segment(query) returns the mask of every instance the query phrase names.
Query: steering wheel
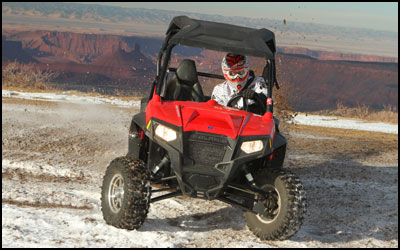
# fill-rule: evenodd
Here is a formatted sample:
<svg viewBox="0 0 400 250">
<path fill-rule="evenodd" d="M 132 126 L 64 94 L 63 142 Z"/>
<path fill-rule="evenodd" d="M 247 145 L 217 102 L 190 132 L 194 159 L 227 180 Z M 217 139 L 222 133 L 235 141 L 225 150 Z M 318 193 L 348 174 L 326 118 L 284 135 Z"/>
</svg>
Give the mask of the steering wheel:
<svg viewBox="0 0 400 250">
<path fill-rule="evenodd" d="M 252 112 L 249 110 L 248 100 L 252 99 L 253 100 L 261 107 L 262 107 L 262 113 L 265 113 L 266 111 L 266 105 L 262 99 L 256 94 L 255 96 L 254 94 L 254 98 L 248 98 L 244 97 L 242 93 L 239 93 L 235 95 L 228 101 L 227 106 L 228 107 L 234 107 L 234 105 L 236 105 L 240 98 L 243 98 L 243 107 L 240 109 L 248 112 Z"/>
</svg>

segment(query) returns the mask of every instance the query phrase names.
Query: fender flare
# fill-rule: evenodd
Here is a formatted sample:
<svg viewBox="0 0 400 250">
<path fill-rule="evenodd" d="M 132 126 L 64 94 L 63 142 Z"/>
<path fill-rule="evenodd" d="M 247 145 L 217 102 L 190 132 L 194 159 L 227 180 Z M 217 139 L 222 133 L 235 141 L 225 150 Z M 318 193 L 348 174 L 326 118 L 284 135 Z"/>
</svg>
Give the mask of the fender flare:
<svg viewBox="0 0 400 250">
<path fill-rule="evenodd" d="M 135 131 L 136 129 L 136 133 L 141 127 L 144 131 L 145 126 L 146 114 L 145 112 L 141 112 L 136 114 L 135 114 L 132 119 L 129 131 L 130 133 Z"/>
<path fill-rule="evenodd" d="M 139 132 L 140 128 L 143 129 L 145 125 L 145 120 L 146 116 L 145 112 L 141 112 L 133 116 L 129 130 L 128 145 L 128 151 L 127 156 L 137 159 L 139 159 L 141 154 L 141 149 L 142 141 L 139 136 Z M 147 159 L 141 159 L 146 162 Z"/>
</svg>

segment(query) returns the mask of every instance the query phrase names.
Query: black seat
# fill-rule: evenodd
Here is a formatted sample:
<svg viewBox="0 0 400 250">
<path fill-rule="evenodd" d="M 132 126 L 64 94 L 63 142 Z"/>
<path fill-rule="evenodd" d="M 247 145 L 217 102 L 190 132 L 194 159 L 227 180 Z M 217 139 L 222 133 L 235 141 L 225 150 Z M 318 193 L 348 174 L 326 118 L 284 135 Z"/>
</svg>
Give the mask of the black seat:
<svg viewBox="0 0 400 250">
<path fill-rule="evenodd" d="M 184 59 L 180 64 L 177 69 L 176 73 L 167 81 L 164 97 L 166 100 L 189 101 L 203 102 L 205 99 L 202 89 L 198 80 L 197 72 L 194 60 Z"/>
</svg>

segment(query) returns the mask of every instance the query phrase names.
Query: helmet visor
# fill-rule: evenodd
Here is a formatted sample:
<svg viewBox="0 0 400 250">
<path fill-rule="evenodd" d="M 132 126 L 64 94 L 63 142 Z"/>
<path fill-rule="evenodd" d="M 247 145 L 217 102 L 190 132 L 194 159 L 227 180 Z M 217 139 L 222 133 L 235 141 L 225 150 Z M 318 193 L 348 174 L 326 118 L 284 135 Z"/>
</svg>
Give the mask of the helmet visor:
<svg viewBox="0 0 400 250">
<path fill-rule="evenodd" d="M 234 80 L 238 78 L 240 79 L 244 79 L 246 76 L 248 72 L 248 67 L 244 67 L 246 68 L 234 69 L 227 69 L 225 70 L 225 74 L 230 80 Z"/>
</svg>

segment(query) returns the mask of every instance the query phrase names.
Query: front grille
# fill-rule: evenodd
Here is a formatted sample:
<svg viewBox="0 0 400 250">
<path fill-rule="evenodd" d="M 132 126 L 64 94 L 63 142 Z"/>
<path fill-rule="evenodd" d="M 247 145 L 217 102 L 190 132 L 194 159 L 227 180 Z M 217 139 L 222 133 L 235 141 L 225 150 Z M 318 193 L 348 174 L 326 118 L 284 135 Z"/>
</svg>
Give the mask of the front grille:
<svg viewBox="0 0 400 250">
<path fill-rule="evenodd" d="M 227 143 L 226 139 L 222 136 L 217 135 L 213 135 L 202 133 L 194 133 L 189 136 L 187 144 L 188 155 L 190 159 L 194 161 L 194 165 L 200 165 L 204 166 L 213 167 L 217 163 L 222 161 L 226 151 Z"/>
<path fill-rule="evenodd" d="M 205 192 L 219 185 L 224 175 L 224 173 L 214 167 L 216 163 L 222 162 L 226 151 L 229 145 L 226 137 L 222 135 L 218 135 L 199 132 L 188 132 L 184 137 L 184 155 L 183 174 L 183 178 L 188 184 L 192 186 L 195 191 Z"/>
</svg>

